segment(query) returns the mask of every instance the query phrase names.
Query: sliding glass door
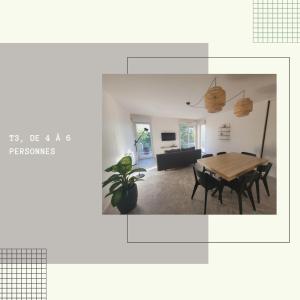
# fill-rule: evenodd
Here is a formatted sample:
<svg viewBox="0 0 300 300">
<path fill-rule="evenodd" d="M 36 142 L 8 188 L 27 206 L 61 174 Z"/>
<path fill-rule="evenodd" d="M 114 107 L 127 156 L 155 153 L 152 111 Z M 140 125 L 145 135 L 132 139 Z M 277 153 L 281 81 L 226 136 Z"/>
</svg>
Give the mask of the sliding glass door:
<svg viewBox="0 0 300 300">
<path fill-rule="evenodd" d="M 138 160 L 143 159 L 145 159 L 153 157 L 152 147 L 151 132 L 151 127 L 149 123 L 136 123 L 136 144 L 137 156 Z"/>
<path fill-rule="evenodd" d="M 185 148 L 196 147 L 196 136 L 197 128 L 195 123 L 181 123 L 179 124 L 180 140 L 180 146 L 181 148 Z"/>
</svg>

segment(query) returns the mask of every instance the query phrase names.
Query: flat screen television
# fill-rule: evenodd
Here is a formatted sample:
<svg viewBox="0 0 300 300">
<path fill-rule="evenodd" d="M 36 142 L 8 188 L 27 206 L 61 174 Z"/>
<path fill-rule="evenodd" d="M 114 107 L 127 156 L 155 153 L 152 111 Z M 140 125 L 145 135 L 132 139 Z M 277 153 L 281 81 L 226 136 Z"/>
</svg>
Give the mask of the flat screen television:
<svg viewBox="0 0 300 300">
<path fill-rule="evenodd" d="M 168 132 L 165 132 L 161 133 L 161 140 L 164 141 L 172 141 L 176 140 L 176 133 Z"/>
</svg>

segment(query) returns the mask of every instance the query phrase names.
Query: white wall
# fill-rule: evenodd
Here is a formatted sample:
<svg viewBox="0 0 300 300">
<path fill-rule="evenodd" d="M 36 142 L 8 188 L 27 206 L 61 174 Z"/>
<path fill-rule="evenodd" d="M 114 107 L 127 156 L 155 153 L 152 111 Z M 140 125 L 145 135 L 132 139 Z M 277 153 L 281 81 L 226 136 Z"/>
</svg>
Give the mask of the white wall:
<svg viewBox="0 0 300 300">
<path fill-rule="evenodd" d="M 179 140 L 179 120 L 175 118 L 174 118 L 152 117 L 151 123 L 152 127 L 153 149 L 155 155 L 157 154 L 164 153 L 165 149 L 160 148 L 163 146 L 170 146 L 174 144 L 179 147 L 180 147 Z M 161 133 L 164 132 L 175 132 L 176 134 L 176 140 L 174 141 L 161 141 Z"/>
<path fill-rule="evenodd" d="M 131 119 L 133 123 L 151 123 L 151 116 L 145 115 L 141 115 L 131 114 Z"/>
<path fill-rule="evenodd" d="M 119 104 L 112 96 L 104 92 L 103 97 L 103 106 L 102 115 L 103 119 L 102 140 L 102 149 L 103 169 L 104 169 L 111 165 L 116 163 L 120 158 L 129 153 L 134 153 L 134 134 L 132 124 L 130 117 L 130 113 Z"/>
<path fill-rule="evenodd" d="M 226 111 L 208 115 L 206 119 L 206 153 L 211 153 L 215 154 L 220 151 L 233 152 L 241 152 L 243 151 L 255 153 L 259 156 L 260 154 L 265 120 L 267 105 L 267 101 L 261 101 L 253 105 L 253 111 L 248 116 L 237 118 L 233 113 L 233 111 Z M 270 172 L 270 175 L 276 177 L 276 101 L 271 101 L 269 115 L 268 124 L 265 143 L 264 154 L 263 156 L 273 163 L 273 166 Z M 218 127 L 225 123 L 230 123 L 231 127 L 231 136 L 230 140 L 218 140 Z"/>
</svg>

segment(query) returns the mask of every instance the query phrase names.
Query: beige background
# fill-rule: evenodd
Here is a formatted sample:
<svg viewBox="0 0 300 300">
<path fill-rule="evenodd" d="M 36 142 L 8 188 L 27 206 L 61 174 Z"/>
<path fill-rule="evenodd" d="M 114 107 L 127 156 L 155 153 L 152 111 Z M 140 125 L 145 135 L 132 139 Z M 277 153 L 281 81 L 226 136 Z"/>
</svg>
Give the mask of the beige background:
<svg viewBox="0 0 300 300">
<path fill-rule="evenodd" d="M 251 13 L 252 1 L 217 0 L 203 1 L 196 0 L 192 1 L 111 1 L 64 1 L 60 0 L 46 1 L 19 0 L 17 1 L 5 0 L 0 2 L 0 42 L 7 42 L 171 42 L 209 42 L 209 55 L 234 56 L 291 56 L 291 234 L 291 244 L 216 244 L 210 246 L 210 265 L 134 265 L 65 265 L 49 265 L 48 270 L 49 299 L 141 299 L 184 299 L 198 299 L 202 297 L 209 299 L 280 299 L 288 297 L 296 300 L 299 296 L 298 280 L 299 276 L 299 235 L 296 228 L 300 228 L 298 213 L 300 205 L 295 193 L 296 179 L 296 168 L 300 161 L 295 155 L 297 147 L 296 132 L 300 120 L 296 120 L 299 108 L 300 91 L 296 88 L 299 84 L 300 57 L 299 44 L 252 44 L 252 18 Z M 282 158 L 278 163 L 287 163 L 288 158 Z"/>
</svg>

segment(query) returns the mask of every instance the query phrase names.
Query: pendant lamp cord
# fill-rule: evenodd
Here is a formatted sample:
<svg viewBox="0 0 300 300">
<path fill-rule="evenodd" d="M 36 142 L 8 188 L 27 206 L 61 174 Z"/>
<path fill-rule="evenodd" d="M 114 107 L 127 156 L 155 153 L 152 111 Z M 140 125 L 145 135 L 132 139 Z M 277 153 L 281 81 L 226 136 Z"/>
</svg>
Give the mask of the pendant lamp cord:
<svg viewBox="0 0 300 300">
<path fill-rule="evenodd" d="M 199 104 L 203 101 L 204 97 L 204 94 L 200 99 L 200 100 L 193 104 L 192 104 L 188 102 L 187 103 L 188 106 L 198 108 L 206 108 L 203 106 L 199 106 Z M 241 95 L 243 95 L 243 98 L 245 98 L 245 91 L 244 89 L 242 90 L 230 98 L 226 100 L 226 103 L 231 101 L 235 99 L 237 97 Z M 211 82 L 208 88 L 209 90 L 214 84 L 215 88 L 217 83 L 216 80 L 216 76 Z"/>
</svg>

